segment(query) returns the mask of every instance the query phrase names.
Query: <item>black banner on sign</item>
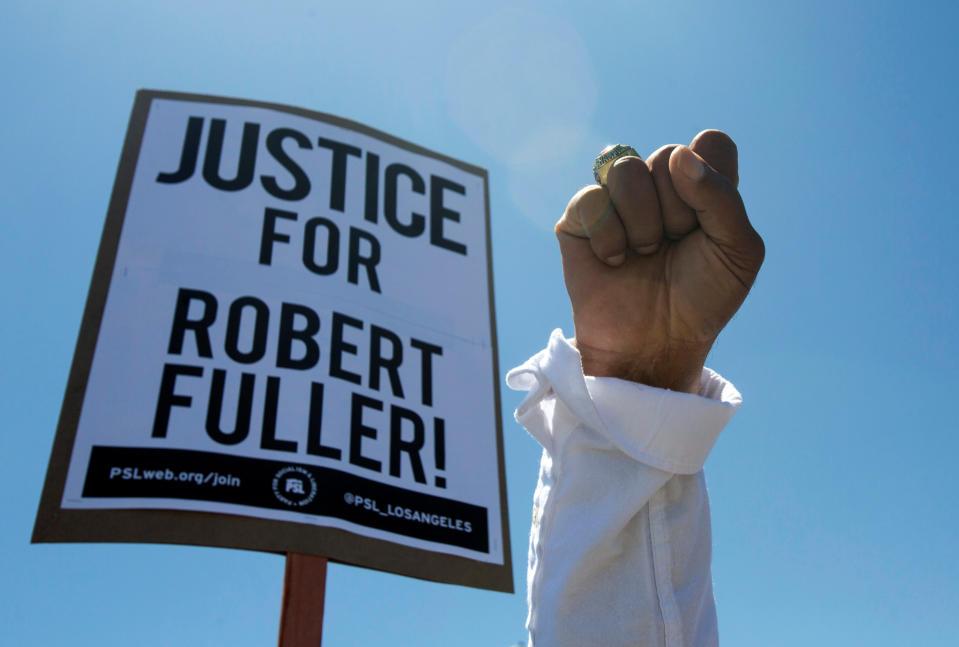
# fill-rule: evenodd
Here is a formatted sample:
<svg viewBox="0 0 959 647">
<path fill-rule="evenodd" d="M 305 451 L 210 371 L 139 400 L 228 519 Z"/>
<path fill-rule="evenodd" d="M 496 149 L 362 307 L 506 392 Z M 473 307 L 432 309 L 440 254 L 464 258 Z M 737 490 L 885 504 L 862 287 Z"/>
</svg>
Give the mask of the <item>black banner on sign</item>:
<svg viewBox="0 0 959 647">
<path fill-rule="evenodd" d="M 284 461 L 273 461 L 216 453 L 184 450 L 93 446 L 82 496 L 94 498 L 160 498 L 198 500 L 294 511 L 344 520 L 356 524 L 405 536 L 489 553 L 487 510 L 482 507 L 384 484 L 333 469 Z"/>
</svg>

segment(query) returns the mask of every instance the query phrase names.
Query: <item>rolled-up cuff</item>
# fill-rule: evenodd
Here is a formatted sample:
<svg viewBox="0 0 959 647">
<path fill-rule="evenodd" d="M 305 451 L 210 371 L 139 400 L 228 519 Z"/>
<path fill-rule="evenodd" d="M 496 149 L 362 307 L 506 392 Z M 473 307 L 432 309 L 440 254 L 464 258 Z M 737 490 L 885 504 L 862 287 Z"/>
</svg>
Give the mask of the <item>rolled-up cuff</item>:
<svg viewBox="0 0 959 647">
<path fill-rule="evenodd" d="M 615 378 L 584 377 L 579 351 L 557 329 L 552 332 L 547 348 L 507 374 L 506 381 L 511 388 L 530 392 L 515 412 L 515 417 L 549 452 L 553 447 L 549 418 L 552 408 L 544 406 L 544 399 L 553 393 L 578 419 L 635 460 L 672 473 L 693 474 L 700 470 L 720 433 L 742 403 L 742 397 L 732 384 L 710 369 L 704 367 L 699 395 L 671 391 Z"/>
</svg>

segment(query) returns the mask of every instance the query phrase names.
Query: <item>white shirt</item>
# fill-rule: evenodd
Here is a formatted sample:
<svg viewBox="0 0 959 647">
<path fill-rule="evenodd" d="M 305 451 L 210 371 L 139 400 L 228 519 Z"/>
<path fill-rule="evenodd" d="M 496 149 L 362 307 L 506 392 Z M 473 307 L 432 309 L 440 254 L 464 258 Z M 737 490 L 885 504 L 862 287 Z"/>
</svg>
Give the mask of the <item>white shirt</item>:
<svg viewBox="0 0 959 647">
<path fill-rule="evenodd" d="M 527 576 L 529 613 L 527 620 L 531 647 L 640 645 L 669 647 L 718 645 L 718 633 L 710 570 L 711 548 L 709 508 L 702 466 L 720 432 L 741 404 L 741 396 L 731 384 L 709 369 L 703 370 L 700 395 L 674 392 L 614 378 L 584 377 L 579 352 L 556 329 L 546 349 L 506 375 L 510 388 L 530 391 L 514 416 L 543 447 L 538 486 L 535 491 Z"/>
</svg>

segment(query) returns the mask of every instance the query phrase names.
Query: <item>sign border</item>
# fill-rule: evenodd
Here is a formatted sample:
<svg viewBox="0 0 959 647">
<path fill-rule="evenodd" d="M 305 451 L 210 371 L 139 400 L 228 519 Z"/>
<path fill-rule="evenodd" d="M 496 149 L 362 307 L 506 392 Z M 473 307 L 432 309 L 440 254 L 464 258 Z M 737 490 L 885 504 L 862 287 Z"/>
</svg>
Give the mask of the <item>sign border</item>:
<svg viewBox="0 0 959 647">
<path fill-rule="evenodd" d="M 443 155 L 356 122 L 320 112 L 269 102 L 161 90 L 139 89 L 135 97 L 86 302 L 31 541 L 35 543 L 60 542 L 120 542 L 186 544 L 282 553 L 292 552 L 324 556 L 330 560 L 423 579 L 510 593 L 514 592 L 507 503 L 492 262 L 488 171 Z M 261 108 L 288 113 L 346 128 L 417 154 L 433 158 L 483 178 L 488 291 L 491 333 L 495 431 L 500 493 L 500 519 L 503 564 L 494 564 L 402 545 L 329 527 L 218 513 L 147 509 L 65 509 L 61 507 L 67 472 L 117 254 L 119 242 L 150 108 L 155 99 Z"/>
</svg>

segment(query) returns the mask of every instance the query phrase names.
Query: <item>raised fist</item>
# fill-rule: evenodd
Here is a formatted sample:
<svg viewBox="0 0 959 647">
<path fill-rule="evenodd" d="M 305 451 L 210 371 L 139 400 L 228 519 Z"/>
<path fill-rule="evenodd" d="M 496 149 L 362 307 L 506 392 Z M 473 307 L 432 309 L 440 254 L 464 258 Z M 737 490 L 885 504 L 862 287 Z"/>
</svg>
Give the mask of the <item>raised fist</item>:
<svg viewBox="0 0 959 647">
<path fill-rule="evenodd" d="M 591 185 L 575 193 L 555 229 L 561 249 L 566 286 L 572 304 L 576 342 L 587 375 L 616 377 L 679 391 L 697 392 L 703 363 L 716 337 L 744 301 L 764 259 L 764 242 L 751 225 L 738 190 L 737 145 L 721 130 L 702 131 L 688 147 L 672 145 L 659 148 L 646 161 L 630 155 L 616 160 L 608 173 L 606 186 Z"/>
</svg>

